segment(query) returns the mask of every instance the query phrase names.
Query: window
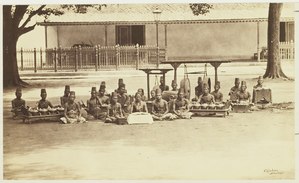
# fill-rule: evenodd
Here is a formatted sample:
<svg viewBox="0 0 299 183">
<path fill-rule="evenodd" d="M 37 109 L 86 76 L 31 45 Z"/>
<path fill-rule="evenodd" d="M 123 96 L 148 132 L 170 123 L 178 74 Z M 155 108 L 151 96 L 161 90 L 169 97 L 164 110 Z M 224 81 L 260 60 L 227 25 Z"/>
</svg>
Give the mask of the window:
<svg viewBox="0 0 299 183">
<path fill-rule="evenodd" d="M 280 22 L 280 42 L 286 42 L 286 23 L 284 22 Z"/>
<path fill-rule="evenodd" d="M 294 43 L 294 22 L 280 22 L 280 42 L 289 42 L 293 41 Z"/>
<path fill-rule="evenodd" d="M 143 25 L 131 25 L 127 26 L 116 26 L 116 44 L 123 45 L 136 45 L 137 43 L 140 45 L 145 45 L 145 26 Z"/>
</svg>

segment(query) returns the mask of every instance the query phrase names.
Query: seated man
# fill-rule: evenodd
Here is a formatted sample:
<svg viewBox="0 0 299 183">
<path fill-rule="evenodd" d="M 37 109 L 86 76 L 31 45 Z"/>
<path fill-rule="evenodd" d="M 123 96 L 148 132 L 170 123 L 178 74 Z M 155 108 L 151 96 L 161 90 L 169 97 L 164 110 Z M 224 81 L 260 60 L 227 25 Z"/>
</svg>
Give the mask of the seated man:
<svg viewBox="0 0 299 183">
<path fill-rule="evenodd" d="M 174 111 L 173 111 L 179 118 L 186 119 L 190 119 L 192 115 L 191 111 L 190 113 L 189 110 L 189 102 L 184 96 L 184 91 L 180 89 L 178 93 L 178 96 L 176 100 L 174 101 L 173 106 Z"/>
<path fill-rule="evenodd" d="M 75 102 L 75 93 L 76 92 L 72 91 L 70 93 L 69 99 L 67 103 L 65 103 L 64 116 L 65 117 L 60 118 L 61 121 L 66 124 L 67 123 L 73 123 L 77 122 L 80 123 L 87 122 L 81 115 L 80 109 L 80 105 Z"/>
<path fill-rule="evenodd" d="M 21 88 L 17 88 L 15 92 L 15 94 L 16 98 L 11 101 L 12 103 L 12 112 L 14 112 L 15 116 L 19 114 L 23 114 L 22 110 L 24 110 L 26 105 L 25 102 L 26 101 L 21 98 L 22 96 L 22 90 Z"/>
<path fill-rule="evenodd" d="M 114 92 L 120 93 L 121 87 L 121 86 L 125 86 L 124 82 L 122 78 L 119 78 L 118 83 L 118 88 L 114 90 L 116 91 Z M 127 91 L 125 88 L 125 93 L 127 93 Z"/>
<path fill-rule="evenodd" d="M 256 104 L 267 104 L 272 103 L 272 95 L 271 90 L 270 88 L 266 88 L 263 84 L 263 77 L 261 76 L 260 75 L 257 82 L 257 86 L 256 84 L 253 89 L 253 93 L 252 102 Z"/>
<path fill-rule="evenodd" d="M 147 98 L 144 94 L 144 90 L 145 89 L 139 88 L 137 92 L 141 95 L 141 99 L 142 101 L 146 101 L 147 99 Z M 136 97 L 135 96 L 135 98 L 136 98 Z"/>
<path fill-rule="evenodd" d="M 219 91 L 220 89 L 220 83 L 221 82 L 217 81 L 214 87 L 215 90 L 211 93 L 214 97 L 215 103 L 222 103 L 223 101 L 223 94 Z"/>
<path fill-rule="evenodd" d="M 169 86 L 165 84 L 165 88 L 164 86 L 164 82 L 165 82 L 162 76 L 160 78 L 160 83 L 159 87 L 163 93 L 163 91 L 169 91 Z"/>
<path fill-rule="evenodd" d="M 135 99 L 133 103 L 132 102 L 131 113 L 138 112 L 145 112 L 147 113 L 148 111 L 146 103 L 143 101 L 141 96 L 139 92 L 138 91 L 135 95 Z"/>
<path fill-rule="evenodd" d="M 149 101 L 154 101 L 156 99 L 155 94 L 155 90 L 151 90 L 150 95 L 151 93 L 151 97 Z"/>
<path fill-rule="evenodd" d="M 102 86 L 101 85 L 99 91 L 98 95 L 98 99 L 99 99 L 101 104 L 104 105 L 108 105 L 110 103 L 108 95 L 105 94 L 105 88 Z"/>
<path fill-rule="evenodd" d="M 106 82 L 104 81 L 102 81 L 100 85 L 99 93 L 98 94 L 100 93 L 100 89 L 103 89 L 104 90 L 104 94 L 105 96 L 109 96 L 109 94 L 106 89 Z"/>
<path fill-rule="evenodd" d="M 64 107 L 64 105 L 68 100 L 70 92 L 70 86 L 69 85 L 65 85 L 64 96 L 60 97 L 61 106 Z"/>
<path fill-rule="evenodd" d="M 113 122 L 111 123 L 116 123 L 119 119 L 123 119 L 124 118 L 122 110 L 121 104 L 117 102 L 118 100 L 118 96 L 116 92 L 113 92 L 111 97 L 111 101 L 109 105 L 108 110 L 107 116 L 105 122 L 109 123 Z"/>
<path fill-rule="evenodd" d="M 172 89 L 171 91 L 178 91 L 177 85 L 178 86 L 175 80 L 172 80 L 172 85 L 171 83 Z"/>
<path fill-rule="evenodd" d="M 200 97 L 203 93 L 203 82 L 202 77 L 198 77 L 198 86 L 195 87 L 195 98 L 198 99 L 199 99 L 199 95 Z"/>
<path fill-rule="evenodd" d="M 99 119 L 105 119 L 107 114 L 107 113 L 101 110 L 101 107 L 102 105 L 98 97 L 97 98 L 96 87 L 92 87 L 91 96 L 92 97 L 88 100 L 87 101 L 87 107 L 88 113 L 92 115 L 94 118 Z"/>
<path fill-rule="evenodd" d="M 237 102 L 237 92 L 241 91 L 240 90 L 240 86 L 239 88 L 240 82 L 239 78 L 235 78 L 235 86 L 234 86 L 231 88 L 229 93 L 230 99 L 232 102 Z"/>
<path fill-rule="evenodd" d="M 161 89 L 157 89 L 156 92 L 156 99 L 153 101 L 152 106 L 152 116 L 154 120 L 163 120 L 168 119 L 172 120 L 176 118 L 176 116 L 170 113 L 169 112 L 168 104 L 167 101 L 163 100 L 161 95 L 162 93 Z"/>
<path fill-rule="evenodd" d="M 245 90 L 247 89 L 246 83 L 247 82 L 243 81 L 241 83 L 241 88 L 239 92 L 237 94 L 237 101 L 240 102 L 246 102 L 250 103 L 251 99 L 250 101 L 251 96 L 249 92 Z"/>
<path fill-rule="evenodd" d="M 130 110 L 130 100 L 129 96 L 124 92 L 126 92 L 125 85 L 126 84 L 121 84 L 119 89 L 118 98 L 118 103 L 120 103 L 123 111 L 123 115 L 125 116 L 126 119 L 128 117 Z"/>
<path fill-rule="evenodd" d="M 50 101 L 46 100 L 47 94 L 46 89 L 41 89 L 41 95 L 40 93 L 41 99 L 42 100 L 38 101 L 37 106 L 38 109 L 47 109 L 50 108 L 48 107 L 53 108 L 53 106 Z"/>
<path fill-rule="evenodd" d="M 258 84 L 254 86 L 254 89 L 262 89 L 263 87 L 263 77 L 261 76 L 259 76 L 257 83 Z"/>
<path fill-rule="evenodd" d="M 198 102 L 201 104 L 211 104 L 215 103 L 214 97 L 213 95 L 209 93 L 209 87 L 207 83 L 204 83 L 203 86 L 203 93 L 199 98 Z"/>
</svg>

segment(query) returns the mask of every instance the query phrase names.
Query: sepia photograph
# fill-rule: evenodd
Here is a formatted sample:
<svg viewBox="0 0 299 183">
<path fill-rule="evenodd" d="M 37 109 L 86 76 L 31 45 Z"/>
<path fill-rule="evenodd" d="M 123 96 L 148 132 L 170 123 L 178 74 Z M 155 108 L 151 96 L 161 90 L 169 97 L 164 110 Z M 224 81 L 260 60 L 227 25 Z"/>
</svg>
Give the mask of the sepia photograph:
<svg viewBox="0 0 299 183">
<path fill-rule="evenodd" d="M 153 3 L 149 2 L 129 3 L 88 2 L 80 3 L 65 2 L 44 4 L 8 3 L 2 5 L 2 26 L 3 110 L 3 180 L 212 180 L 284 180 L 295 181 L 296 174 L 295 87 L 295 29 L 296 3 L 292 2 L 179 2 Z"/>
</svg>

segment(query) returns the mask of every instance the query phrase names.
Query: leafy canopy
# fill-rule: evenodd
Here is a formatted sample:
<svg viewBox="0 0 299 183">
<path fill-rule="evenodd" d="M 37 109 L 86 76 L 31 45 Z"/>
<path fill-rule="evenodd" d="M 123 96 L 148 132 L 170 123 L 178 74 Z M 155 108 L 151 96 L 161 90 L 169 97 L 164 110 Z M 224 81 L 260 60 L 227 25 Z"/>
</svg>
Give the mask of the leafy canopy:
<svg viewBox="0 0 299 183">
<path fill-rule="evenodd" d="M 189 5 L 194 15 L 198 16 L 199 15 L 205 15 L 205 14 L 210 12 L 210 9 L 214 8 L 213 7 L 213 5 L 205 3 L 201 3 L 193 4 L 190 3 Z"/>
</svg>

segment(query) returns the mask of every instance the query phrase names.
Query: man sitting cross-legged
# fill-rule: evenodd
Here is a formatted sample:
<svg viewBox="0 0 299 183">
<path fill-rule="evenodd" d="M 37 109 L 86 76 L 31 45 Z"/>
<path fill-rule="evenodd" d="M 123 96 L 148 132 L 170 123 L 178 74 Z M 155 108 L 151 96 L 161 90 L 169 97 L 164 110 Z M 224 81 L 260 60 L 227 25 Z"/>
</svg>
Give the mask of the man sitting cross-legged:
<svg viewBox="0 0 299 183">
<path fill-rule="evenodd" d="M 99 119 L 105 120 L 107 114 L 107 110 L 106 112 L 101 110 L 102 104 L 100 100 L 97 96 L 97 94 L 96 87 L 92 87 L 91 96 L 92 97 L 88 100 L 87 101 L 87 107 L 88 113 L 94 117 L 94 118 Z M 90 119 L 92 119 L 91 117 Z"/>
<path fill-rule="evenodd" d="M 142 100 L 142 97 L 140 93 L 138 91 L 135 95 L 135 99 L 133 103 L 132 102 L 131 113 L 138 112 L 145 112 L 147 113 L 148 111 L 146 103 Z"/>
<path fill-rule="evenodd" d="M 177 117 L 173 114 L 169 113 L 169 109 L 167 101 L 166 102 L 163 98 L 162 100 L 162 93 L 161 89 L 157 89 L 156 92 L 156 99 L 153 101 L 152 106 L 152 116 L 154 120 L 163 120 L 168 119 L 172 120 L 176 118 Z"/>
<path fill-rule="evenodd" d="M 104 122 L 108 123 L 112 123 L 111 122 L 115 123 L 118 122 L 119 119 L 123 119 L 124 117 L 121 104 L 117 102 L 118 100 L 118 94 L 115 92 L 113 92 L 111 96 L 111 101 L 108 108 L 108 112 L 107 114 L 106 121 Z"/>
<path fill-rule="evenodd" d="M 193 113 L 189 112 L 189 101 L 184 97 L 184 93 L 183 89 L 180 89 L 178 93 L 178 97 L 177 98 L 174 102 L 173 105 L 173 110 L 174 108 L 173 112 L 180 118 L 185 119 L 190 119 L 192 115 L 192 114 Z"/>
<path fill-rule="evenodd" d="M 67 103 L 65 103 L 64 116 L 65 117 L 60 118 L 61 121 L 66 124 L 67 123 L 73 123 L 77 122 L 79 123 L 86 122 L 85 117 L 84 119 L 81 115 L 80 109 L 80 105 L 75 102 L 75 93 L 76 92 L 72 91 L 70 93 L 69 99 Z"/>
<path fill-rule="evenodd" d="M 15 92 L 16 98 L 12 100 L 12 110 L 11 110 L 15 115 L 16 116 L 20 114 L 23 114 L 23 112 L 22 112 L 25 108 L 25 100 L 24 100 L 20 97 L 22 97 L 22 90 L 21 88 L 17 88 Z"/>
</svg>

